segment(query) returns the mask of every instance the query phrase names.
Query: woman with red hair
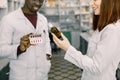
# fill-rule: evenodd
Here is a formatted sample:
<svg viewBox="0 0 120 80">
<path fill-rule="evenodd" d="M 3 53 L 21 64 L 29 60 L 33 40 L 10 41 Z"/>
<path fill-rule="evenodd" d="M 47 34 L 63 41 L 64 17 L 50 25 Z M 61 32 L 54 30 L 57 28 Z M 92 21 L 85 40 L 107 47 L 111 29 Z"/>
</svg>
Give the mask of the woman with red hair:
<svg viewBox="0 0 120 80">
<path fill-rule="evenodd" d="M 61 48 L 66 51 L 65 58 L 67 60 L 79 67 L 83 69 L 83 72 L 81 80 L 116 80 L 116 75 L 115 77 L 116 70 L 118 66 L 120 59 L 120 0 L 91 0 L 90 3 L 91 7 L 92 7 L 94 12 L 93 19 L 93 28 L 94 32 L 90 39 L 89 38 L 88 50 L 86 55 L 82 55 L 82 53 L 81 51 L 77 51 L 69 42 L 67 38 L 61 33 L 61 35 L 63 39 L 61 40 L 57 38 L 53 33 L 53 39 L 56 44 Z"/>
</svg>

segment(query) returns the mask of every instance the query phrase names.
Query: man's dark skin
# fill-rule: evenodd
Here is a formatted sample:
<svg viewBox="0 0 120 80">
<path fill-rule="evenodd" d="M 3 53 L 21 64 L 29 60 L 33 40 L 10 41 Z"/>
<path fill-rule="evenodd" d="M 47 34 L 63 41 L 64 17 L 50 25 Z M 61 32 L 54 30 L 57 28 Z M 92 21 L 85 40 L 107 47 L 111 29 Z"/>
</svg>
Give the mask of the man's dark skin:
<svg viewBox="0 0 120 80">
<path fill-rule="evenodd" d="M 25 3 L 23 7 L 22 8 L 23 13 L 30 14 L 37 14 L 37 12 L 43 4 L 44 2 L 44 0 L 25 0 Z M 20 43 L 19 50 L 22 52 L 26 51 L 28 47 L 29 48 L 32 44 L 30 44 L 29 36 L 33 34 L 34 33 L 30 33 L 26 35 L 21 38 Z M 51 55 L 47 54 L 47 59 L 50 60 L 50 56 Z"/>
<path fill-rule="evenodd" d="M 36 14 L 39 9 L 43 4 L 43 1 L 45 0 L 25 0 L 25 3 L 22 9 L 23 13 L 32 14 Z M 24 51 L 31 46 L 30 45 L 29 36 L 33 33 L 29 33 L 31 34 L 28 34 L 22 37 L 20 43 L 20 50 L 23 51 Z"/>
</svg>

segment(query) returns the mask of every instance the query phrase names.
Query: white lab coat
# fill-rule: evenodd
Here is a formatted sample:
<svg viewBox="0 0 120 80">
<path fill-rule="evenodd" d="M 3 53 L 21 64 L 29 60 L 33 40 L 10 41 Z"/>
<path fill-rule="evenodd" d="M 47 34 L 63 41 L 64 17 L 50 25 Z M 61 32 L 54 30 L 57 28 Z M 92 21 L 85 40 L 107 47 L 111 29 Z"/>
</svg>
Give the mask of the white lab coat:
<svg viewBox="0 0 120 80">
<path fill-rule="evenodd" d="M 71 46 L 69 48 L 66 53 L 65 58 L 67 60 L 78 66 L 78 67 L 83 69 L 83 72 L 81 80 L 116 80 L 115 76 L 116 70 L 120 60 L 120 20 L 119 20 L 114 24 L 110 24 L 106 26 L 103 30 L 99 32 L 98 30 L 94 32 L 92 36 L 89 40 L 88 51 L 87 50 L 87 55 L 82 55 L 82 53 Z"/>
<path fill-rule="evenodd" d="M 51 50 L 49 37 L 48 30 L 47 21 L 45 17 L 42 14 L 38 13 L 37 14 L 38 18 L 37 19 L 37 23 L 36 30 L 33 26 L 29 21 L 24 15 L 21 9 L 19 7 L 19 9 L 9 14 L 2 19 L 0 27 L 0 56 L 3 57 L 8 57 L 10 60 L 10 80 L 48 80 L 48 73 L 50 69 L 51 63 L 49 62 L 51 61 L 46 59 L 46 54 L 50 54 L 51 56 Z M 32 33 L 30 32 L 37 34 L 41 34 L 41 35 L 43 42 L 38 45 L 34 46 L 30 46 L 25 52 L 19 55 L 19 57 L 16 56 L 17 50 L 17 48 L 20 43 L 20 38 L 27 34 Z"/>
</svg>

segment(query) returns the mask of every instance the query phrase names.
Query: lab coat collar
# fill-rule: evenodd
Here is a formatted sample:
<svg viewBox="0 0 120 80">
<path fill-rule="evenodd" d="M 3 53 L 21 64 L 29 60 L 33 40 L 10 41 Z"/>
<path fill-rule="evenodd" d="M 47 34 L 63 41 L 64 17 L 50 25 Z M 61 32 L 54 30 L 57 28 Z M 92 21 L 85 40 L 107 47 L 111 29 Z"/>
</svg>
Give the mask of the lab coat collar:
<svg viewBox="0 0 120 80">
<path fill-rule="evenodd" d="M 119 18 L 117 22 L 120 23 L 120 19 Z"/>
<path fill-rule="evenodd" d="M 119 26 L 120 24 L 120 20 L 119 18 L 115 24 L 117 26 Z"/>
<path fill-rule="evenodd" d="M 18 18 L 25 19 L 25 17 L 21 8 L 19 8 L 18 10 L 19 14 L 18 12 Z"/>
<path fill-rule="evenodd" d="M 18 15 L 19 15 L 18 18 L 26 19 L 24 18 L 26 18 L 21 8 L 19 8 L 18 11 L 19 12 Z M 38 16 L 39 12 L 37 12 L 37 14 Z"/>
<path fill-rule="evenodd" d="M 17 12 L 19 12 L 17 14 L 19 15 L 17 17 L 22 20 L 25 20 L 25 24 L 26 24 L 30 26 L 31 26 L 31 28 L 35 30 L 35 29 L 31 23 L 29 22 L 28 21 L 23 12 L 21 8 L 19 8 Z M 37 14 L 38 16 L 38 11 Z M 37 24 L 36 27 L 37 29 Z"/>
</svg>

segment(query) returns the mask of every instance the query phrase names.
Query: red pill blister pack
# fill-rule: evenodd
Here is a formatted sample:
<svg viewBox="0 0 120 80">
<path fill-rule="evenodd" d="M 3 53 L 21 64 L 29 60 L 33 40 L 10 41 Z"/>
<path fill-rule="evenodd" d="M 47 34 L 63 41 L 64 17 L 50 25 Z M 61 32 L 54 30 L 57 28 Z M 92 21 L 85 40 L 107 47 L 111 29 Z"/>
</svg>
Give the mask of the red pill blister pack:
<svg viewBox="0 0 120 80">
<path fill-rule="evenodd" d="M 30 35 L 29 40 L 30 38 L 30 44 L 39 44 L 43 42 L 41 36 L 42 35 Z"/>
</svg>

